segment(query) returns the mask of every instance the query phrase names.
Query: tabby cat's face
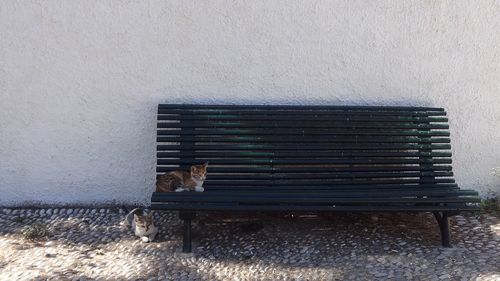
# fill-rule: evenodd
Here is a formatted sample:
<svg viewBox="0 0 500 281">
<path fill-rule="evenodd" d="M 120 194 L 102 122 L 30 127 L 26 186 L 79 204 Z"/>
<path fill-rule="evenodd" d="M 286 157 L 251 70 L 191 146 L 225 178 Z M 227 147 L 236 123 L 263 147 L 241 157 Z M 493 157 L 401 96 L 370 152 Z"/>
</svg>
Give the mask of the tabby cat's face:
<svg viewBox="0 0 500 281">
<path fill-rule="evenodd" d="M 199 181 L 204 181 L 206 178 L 208 163 L 206 163 L 199 165 L 195 165 L 191 166 L 191 176 L 194 180 Z"/>
<path fill-rule="evenodd" d="M 137 227 L 145 229 L 147 231 L 149 231 L 149 228 L 152 227 L 153 223 L 153 217 L 152 213 L 150 213 L 146 215 L 134 215 L 134 220 Z"/>
</svg>

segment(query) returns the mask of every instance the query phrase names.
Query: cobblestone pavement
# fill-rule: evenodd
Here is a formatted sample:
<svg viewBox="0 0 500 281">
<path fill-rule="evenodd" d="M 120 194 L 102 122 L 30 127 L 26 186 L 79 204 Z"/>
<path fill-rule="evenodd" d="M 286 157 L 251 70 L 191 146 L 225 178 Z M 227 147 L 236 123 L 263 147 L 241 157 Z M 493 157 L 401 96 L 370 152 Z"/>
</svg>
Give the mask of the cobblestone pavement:
<svg viewBox="0 0 500 281">
<path fill-rule="evenodd" d="M 156 223 L 161 228 L 156 241 L 147 244 L 139 241 L 131 232 L 120 225 L 124 215 L 124 209 L 0 209 L 0 280 L 285 280 L 500 280 L 500 218 L 487 215 L 467 215 L 455 217 L 451 223 L 453 248 L 441 248 L 437 224 L 431 214 L 340 214 L 315 216 L 303 214 L 234 215 L 230 216 L 214 213 L 202 216 L 194 228 L 193 254 L 181 254 L 181 224 L 175 212 L 156 212 L 155 217 Z M 49 234 L 47 238 L 33 242 L 24 239 L 21 231 L 25 226 L 40 223 L 48 226 Z"/>
</svg>

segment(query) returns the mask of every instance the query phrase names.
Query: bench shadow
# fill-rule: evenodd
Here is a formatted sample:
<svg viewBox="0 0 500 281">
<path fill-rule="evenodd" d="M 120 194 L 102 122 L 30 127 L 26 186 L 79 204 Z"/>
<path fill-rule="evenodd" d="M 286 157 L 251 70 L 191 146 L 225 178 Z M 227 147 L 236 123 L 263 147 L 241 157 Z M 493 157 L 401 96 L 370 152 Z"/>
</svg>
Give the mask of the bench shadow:
<svg viewBox="0 0 500 281">
<path fill-rule="evenodd" d="M 457 257 L 463 256 L 466 260 L 477 264 L 480 272 L 485 275 L 500 274 L 500 269 L 490 265 L 500 263 L 500 257 L 495 261 L 485 260 L 484 253 L 494 245 L 488 242 L 498 240 L 498 235 L 485 229 L 476 230 L 484 239 L 484 245 L 476 245 L 475 250 L 469 250 L 465 245 L 470 237 L 470 233 L 462 233 L 463 226 L 458 226 L 452 219 L 451 226 L 453 248 L 442 248 L 438 224 L 431 213 L 327 213 L 315 215 L 303 213 L 260 214 L 256 215 L 242 214 L 230 215 L 210 212 L 195 229 L 193 234 L 194 252 L 197 257 L 219 260 L 248 263 L 256 262 L 283 266 L 329 268 L 335 267 L 346 272 L 352 272 L 354 268 L 344 268 L 348 257 L 362 262 L 357 270 L 365 272 L 364 263 L 375 262 L 370 258 L 396 256 L 430 266 L 434 263 L 447 262 L 459 262 Z M 452 268 L 458 272 L 467 272 L 466 264 L 458 263 Z M 434 256 L 436 260 L 426 260 L 430 256 Z M 473 226 L 470 231 L 474 231 Z"/>
<path fill-rule="evenodd" d="M 440 236 L 436 221 L 431 214 L 424 214 L 359 213 L 327 213 L 319 214 L 297 213 L 278 213 L 236 214 L 230 215 L 214 212 L 202 217 L 193 232 L 193 238 L 200 248 L 231 247 L 237 249 L 241 246 L 258 250 L 259 248 L 266 249 L 273 247 L 285 246 L 293 248 L 302 248 L 306 247 L 321 253 L 328 245 L 329 251 L 334 250 L 340 252 L 353 246 L 369 246 L 368 250 L 372 253 L 386 253 L 388 248 L 380 246 L 396 246 L 396 244 L 414 244 L 414 246 L 441 246 Z M 238 236 L 242 241 L 241 245 L 234 245 L 234 241 L 226 238 Z M 229 258 L 227 254 L 222 254 L 220 258 Z"/>
</svg>

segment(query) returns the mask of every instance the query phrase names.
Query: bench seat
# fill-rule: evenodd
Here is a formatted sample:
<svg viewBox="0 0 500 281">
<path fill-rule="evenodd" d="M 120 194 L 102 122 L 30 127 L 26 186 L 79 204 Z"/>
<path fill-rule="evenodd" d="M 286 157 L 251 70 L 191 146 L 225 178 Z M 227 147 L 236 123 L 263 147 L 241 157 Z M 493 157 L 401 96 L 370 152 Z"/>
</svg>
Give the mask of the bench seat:
<svg viewBox="0 0 500 281">
<path fill-rule="evenodd" d="M 187 210 L 206 211 L 210 210 L 259 211 L 429 211 L 471 211 L 476 210 L 477 206 L 467 206 L 466 203 L 479 202 L 476 191 L 471 190 L 428 190 L 424 189 L 411 191 L 397 189 L 378 191 L 368 190 L 346 191 L 309 190 L 308 192 L 292 190 L 284 194 L 282 190 L 258 192 L 244 192 L 231 193 L 220 191 L 213 191 L 200 193 L 196 192 L 154 193 L 152 199 L 153 203 L 151 207 L 160 210 Z M 440 206 L 445 203 L 448 206 Z"/>
</svg>

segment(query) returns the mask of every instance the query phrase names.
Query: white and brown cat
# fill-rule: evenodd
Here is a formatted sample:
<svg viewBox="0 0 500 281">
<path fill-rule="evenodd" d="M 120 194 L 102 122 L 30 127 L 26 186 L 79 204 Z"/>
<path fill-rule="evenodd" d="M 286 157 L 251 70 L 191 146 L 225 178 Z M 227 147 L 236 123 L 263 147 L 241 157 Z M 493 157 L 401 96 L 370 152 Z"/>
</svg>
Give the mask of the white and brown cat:
<svg viewBox="0 0 500 281">
<path fill-rule="evenodd" d="M 143 242 L 152 242 L 156 236 L 158 232 L 158 228 L 154 225 L 153 212 L 147 212 L 140 208 L 136 208 L 129 213 L 127 215 L 124 222 L 124 226 L 130 226 L 132 230 L 136 236 L 140 237 Z"/>
<path fill-rule="evenodd" d="M 170 172 L 160 176 L 156 183 L 156 192 L 174 192 L 191 191 L 202 192 L 204 191 L 203 184 L 206 178 L 207 172 L 208 162 L 200 165 L 192 165 L 188 171 L 183 171 L 179 170 Z"/>
</svg>

